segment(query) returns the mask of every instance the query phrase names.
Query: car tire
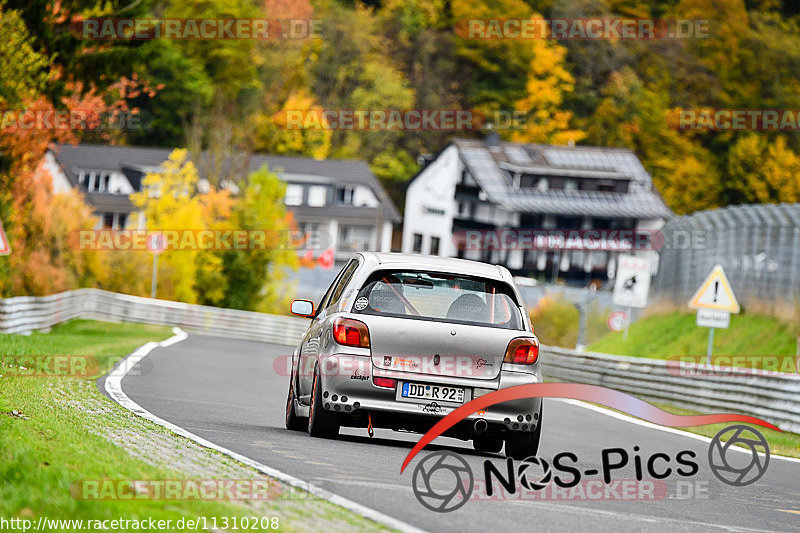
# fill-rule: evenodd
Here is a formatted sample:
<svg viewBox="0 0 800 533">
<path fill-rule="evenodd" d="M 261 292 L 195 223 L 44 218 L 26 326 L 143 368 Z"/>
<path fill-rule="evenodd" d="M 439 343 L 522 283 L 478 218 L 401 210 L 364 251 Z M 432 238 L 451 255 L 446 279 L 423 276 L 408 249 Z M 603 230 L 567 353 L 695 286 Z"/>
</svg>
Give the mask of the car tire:
<svg viewBox="0 0 800 533">
<path fill-rule="evenodd" d="M 319 366 L 316 365 L 314 372 L 311 401 L 307 428 L 309 435 L 316 437 L 331 438 L 337 436 L 339 431 L 340 425 L 336 415 L 325 410 L 323 404 L 322 392 Z"/>
<path fill-rule="evenodd" d="M 298 416 L 295 410 L 294 378 L 290 378 L 289 388 L 285 413 L 285 425 L 287 429 L 295 431 L 304 431 L 307 427 L 307 420 Z"/>
<path fill-rule="evenodd" d="M 498 453 L 502 450 L 504 442 L 501 436 L 493 433 L 487 433 L 476 436 L 473 440 L 473 447 L 476 451 L 484 453 Z"/>
<path fill-rule="evenodd" d="M 537 428 L 531 432 L 515 432 L 511 433 L 506 437 L 505 446 L 505 455 L 513 459 L 522 460 L 528 457 L 537 455 L 540 443 L 542 423 L 542 414 L 540 409 Z"/>
</svg>

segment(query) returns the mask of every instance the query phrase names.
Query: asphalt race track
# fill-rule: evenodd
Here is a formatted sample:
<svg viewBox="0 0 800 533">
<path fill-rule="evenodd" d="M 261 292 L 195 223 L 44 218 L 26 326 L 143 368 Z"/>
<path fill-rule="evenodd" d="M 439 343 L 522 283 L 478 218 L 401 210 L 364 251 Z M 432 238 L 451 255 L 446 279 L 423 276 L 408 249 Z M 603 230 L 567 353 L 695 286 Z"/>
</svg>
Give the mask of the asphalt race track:
<svg viewBox="0 0 800 533">
<path fill-rule="evenodd" d="M 710 531 L 721 530 L 800 531 L 800 463 L 773 458 L 765 475 L 748 487 L 734 487 L 721 483 L 710 471 L 707 458 L 709 446 L 707 442 L 635 424 L 569 403 L 545 399 L 542 446 L 539 456 L 549 461 L 556 454 L 569 451 L 577 455 L 579 471 L 599 468 L 603 448 L 625 448 L 631 455 L 636 445 L 644 462 L 657 451 L 673 457 L 684 449 L 696 452 L 699 471 L 692 477 L 671 476 L 665 480 L 670 493 L 656 501 L 584 500 L 567 499 L 499 501 L 473 500 L 453 512 L 439 513 L 425 509 L 416 499 L 410 484 L 415 465 L 432 451 L 446 449 L 463 454 L 477 479 L 484 480 L 484 457 L 474 453 L 469 442 L 441 438 L 421 453 L 401 476 L 399 467 L 419 435 L 377 430 L 371 440 L 364 429 L 344 429 L 337 440 L 319 439 L 284 429 L 284 409 L 289 379 L 273 370 L 274 358 L 292 353 L 290 347 L 196 335 L 190 335 L 186 341 L 152 351 L 141 375 L 128 375 L 122 382 L 124 393 L 150 412 L 212 442 L 421 529 L 442 532 L 543 530 L 548 531 Z M 635 478 L 632 458 L 628 466 L 613 473 L 614 481 Z M 498 455 L 492 461 L 504 472 L 505 459 Z M 750 455 L 740 454 L 746 463 Z M 587 475 L 585 479 L 603 479 Z"/>
</svg>

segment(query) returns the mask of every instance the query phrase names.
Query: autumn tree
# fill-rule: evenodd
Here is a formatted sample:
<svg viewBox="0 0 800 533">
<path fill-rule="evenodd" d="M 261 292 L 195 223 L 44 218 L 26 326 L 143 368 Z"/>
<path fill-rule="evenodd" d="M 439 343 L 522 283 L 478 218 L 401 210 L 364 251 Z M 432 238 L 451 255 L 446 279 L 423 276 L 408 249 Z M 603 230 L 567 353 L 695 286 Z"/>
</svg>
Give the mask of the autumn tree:
<svg viewBox="0 0 800 533">
<path fill-rule="evenodd" d="M 97 252 L 77 249 L 71 238 L 75 231 L 94 228 L 95 220 L 81 196 L 75 191 L 59 194 L 53 190 L 52 176 L 40 165 L 50 142 L 74 142 L 78 139 L 73 131 L 66 129 L 50 129 L 26 122 L 24 117 L 51 116 L 55 109 L 53 101 L 41 94 L 45 85 L 53 77 L 44 70 L 51 65 L 51 58 L 35 50 L 34 41 L 23 21 L 20 11 L 0 5 L 0 25 L 4 38 L 0 46 L 0 105 L 3 113 L 0 140 L 0 215 L 12 248 L 12 255 L 0 257 L 0 296 L 41 295 L 95 284 L 105 272 Z M 83 92 L 79 84 L 66 85 L 68 93 L 56 103 L 68 110 L 99 106 L 97 113 L 106 110 L 104 101 L 97 102 L 95 92 Z"/>
<path fill-rule="evenodd" d="M 280 312 L 292 292 L 286 284 L 287 269 L 297 269 L 298 259 L 294 246 L 293 224 L 290 213 L 286 211 L 283 201 L 286 187 L 274 172 L 263 167 L 250 175 L 244 188 L 233 207 L 230 224 L 237 229 L 265 232 L 264 248 L 257 246 L 249 250 L 231 250 L 222 252 L 223 272 L 227 285 L 227 290 L 220 304 L 226 307 L 269 312 Z"/>
<path fill-rule="evenodd" d="M 148 173 L 142 180 L 142 191 L 131 195 L 131 200 L 136 207 L 140 209 L 144 218 L 146 227 L 149 231 L 162 230 L 199 230 L 207 228 L 203 216 L 203 206 L 197 192 L 199 178 L 195 165 L 189 160 L 187 151 L 178 149 L 171 153 L 168 160 L 163 163 L 159 172 Z M 159 272 L 158 293 L 159 297 L 194 303 L 198 301 L 198 292 L 195 284 L 197 276 L 199 250 L 195 246 L 184 249 L 176 249 L 165 251 L 159 259 Z"/>
<path fill-rule="evenodd" d="M 730 190 L 739 196 L 737 200 L 749 203 L 777 203 L 784 202 L 791 203 L 800 202 L 800 155 L 787 147 L 786 141 L 781 135 L 771 141 L 758 133 L 750 133 L 739 138 L 730 151 L 727 163 L 727 183 Z"/>
</svg>

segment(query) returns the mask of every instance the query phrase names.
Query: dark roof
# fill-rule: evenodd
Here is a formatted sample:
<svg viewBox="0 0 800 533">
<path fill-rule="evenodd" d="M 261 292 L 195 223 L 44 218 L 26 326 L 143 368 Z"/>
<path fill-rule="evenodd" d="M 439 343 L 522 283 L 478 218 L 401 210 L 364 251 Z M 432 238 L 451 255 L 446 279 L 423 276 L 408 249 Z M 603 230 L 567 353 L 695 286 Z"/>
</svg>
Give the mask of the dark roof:
<svg viewBox="0 0 800 533">
<path fill-rule="evenodd" d="M 480 139 L 456 139 L 452 142 L 458 147 L 461 159 L 487 196 L 490 202 L 505 206 L 514 211 L 553 214 L 579 214 L 603 217 L 652 218 L 671 218 L 673 214 L 653 186 L 651 178 L 634 153 L 627 149 L 575 146 L 558 146 L 504 142 L 491 145 Z M 633 182 L 629 193 L 596 192 L 575 190 L 571 191 L 550 189 L 545 191 L 514 187 L 507 177 L 504 168 L 532 174 L 591 177 L 599 179 L 626 179 Z"/>
<path fill-rule="evenodd" d="M 136 190 L 141 188 L 142 167 L 156 167 L 166 160 L 173 149 L 167 148 L 159 148 L 85 144 L 73 145 L 64 144 L 53 147 L 54 154 L 71 184 L 77 186 L 78 174 L 80 170 L 111 170 L 122 171 L 129 179 Z M 252 172 L 266 164 L 269 169 L 278 172 L 285 181 L 294 181 L 293 175 L 317 176 L 328 178 L 338 183 L 365 185 L 373 191 L 381 202 L 382 216 L 387 220 L 398 223 L 401 219 L 399 212 L 380 183 L 363 160 L 338 160 L 334 159 L 320 160 L 301 157 L 254 154 L 250 157 L 249 166 Z M 324 216 L 328 215 L 322 211 L 331 209 L 323 207 L 314 212 Z M 366 208 L 347 208 L 360 210 Z M 198 165 L 202 172 L 202 165 Z"/>
<path fill-rule="evenodd" d="M 95 212 L 121 212 L 130 213 L 136 211 L 130 199 L 127 195 L 104 193 L 84 193 L 86 200 Z"/>
</svg>

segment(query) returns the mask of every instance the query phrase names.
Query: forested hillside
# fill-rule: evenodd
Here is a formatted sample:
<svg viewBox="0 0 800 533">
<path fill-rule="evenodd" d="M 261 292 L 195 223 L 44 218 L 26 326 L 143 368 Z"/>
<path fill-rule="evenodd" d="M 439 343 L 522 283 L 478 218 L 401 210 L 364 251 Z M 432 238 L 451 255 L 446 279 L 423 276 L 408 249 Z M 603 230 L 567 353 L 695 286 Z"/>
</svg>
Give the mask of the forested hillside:
<svg viewBox="0 0 800 533">
<path fill-rule="evenodd" d="M 470 110 L 507 140 L 563 144 L 571 143 L 632 148 L 637 153 L 670 207 L 678 214 L 735 203 L 800 201 L 800 138 L 795 131 L 717 131 L 681 129 L 677 125 L 682 110 L 800 110 L 800 5 L 788 0 L 369 0 L 135 0 L 7 0 L 0 3 L 0 106 L 3 118 L 0 140 L 0 217 L 12 235 L 20 264 L 48 264 L 53 271 L 40 280 L 18 281 L 16 291 L 40 292 L 92 282 L 95 258 L 64 248 L 64 234 L 93 224 L 85 205 L 76 194 L 52 199 L 46 177 L 35 172 L 49 142 L 95 142 L 188 148 L 190 154 L 205 150 L 216 156 L 257 152 L 366 160 L 401 206 L 406 182 L 418 169 L 419 155 L 436 152 L 453 136 L 484 136 L 486 128 L 473 130 L 287 128 L 286 112 L 332 110 Z M 682 38 L 498 39 L 470 38 L 469 21 L 542 19 L 641 19 L 700 22 L 704 32 Z M 261 38 L 98 38 L 85 32 L 87 20 L 216 20 L 225 19 L 290 21 L 307 30 Z M 135 127 L 58 127 L 45 119 L 58 112 L 136 117 Z M 219 165 L 201 169 L 213 187 L 247 177 L 236 174 L 247 165 Z M 46 118 L 30 128 L 18 120 L 23 112 Z M 8 264 L 1 263 L 0 280 L 9 278 Z M 496 118 L 517 116 L 512 128 Z"/>
</svg>

